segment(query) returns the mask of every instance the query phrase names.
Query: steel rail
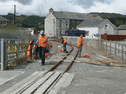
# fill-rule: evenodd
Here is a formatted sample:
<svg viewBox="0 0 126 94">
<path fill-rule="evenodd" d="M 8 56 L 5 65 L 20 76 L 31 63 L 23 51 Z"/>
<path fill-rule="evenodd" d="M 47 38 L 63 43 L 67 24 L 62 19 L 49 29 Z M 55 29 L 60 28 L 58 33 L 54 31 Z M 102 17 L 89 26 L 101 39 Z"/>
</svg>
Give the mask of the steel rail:
<svg viewBox="0 0 126 94">
<path fill-rule="evenodd" d="M 68 54 L 61 59 L 63 60 L 61 60 L 48 70 L 46 71 L 44 75 L 45 75 L 49 72 L 54 70 L 54 68 L 55 70 L 57 66 L 63 62 L 66 58 L 73 50 L 73 49 L 72 45 L 78 48 L 78 47 L 72 44 L 66 44 L 70 46 L 71 46 L 72 49 L 71 49 L 69 53 L 66 53 Z M 78 54 L 79 50 L 79 48 L 74 58 L 70 63 L 66 69 L 64 70 L 63 74 L 69 70 L 69 69 L 72 65 Z M 54 40 L 49 40 L 52 41 L 58 42 L 60 41 Z"/>
</svg>

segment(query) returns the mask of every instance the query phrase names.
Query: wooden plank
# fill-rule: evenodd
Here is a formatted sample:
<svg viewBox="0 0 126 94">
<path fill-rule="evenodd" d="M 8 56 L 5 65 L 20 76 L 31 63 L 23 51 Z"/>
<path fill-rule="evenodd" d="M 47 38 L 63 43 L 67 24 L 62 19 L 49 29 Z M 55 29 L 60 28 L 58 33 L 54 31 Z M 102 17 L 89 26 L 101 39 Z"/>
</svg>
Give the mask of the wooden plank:
<svg viewBox="0 0 126 94">
<path fill-rule="evenodd" d="M 29 76 L 18 83 L 14 85 L 8 89 L 2 92 L 1 94 L 9 94 L 9 93 L 14 91 L 14 90 L 18 88 L 22 85 L 26 83 L 26 82 L 30 80 L 34 77 L 38 75 L 39 72 L 37 72 L 39 71 L 35 72 Z"/>
<path fill-rule="evenodd" d="M 110 57 L 111 55 L 111 39 L 110 41 Z"/>
<path fill-rule="evenodd" d="M 122 61 L 124 61 L 123 50 L 124 52 L 124 45 L 122 43 Z"/>
<path fill-rule="evenodd" d="M 124 64 L 111 64 L 111 66 L 120 67 L 125 67 L 126 69 L 126 65 Z"/>
<path fill-rule="evenodd" d="M 103 58 L 96 56 L 94 57 L 101 60 L 105 60 Z"/>
<path fill-rule="evenodd" d="M 116 59 L 116 48 L 117 50 L 116 45 L 117 43 L 115 41 L 115 54 L 114 58 Z"/>
<path fill-rule="evenodd" d="M 48 80 L 48 78 L 55 72 L 49 72 L 49 73 L 45 75 L 45 76 L 40 79 L 30 87 L 25 91 L 21 94 L 31 94 L 33 92 L 41 85 L 47 80 Z"/>
<path fill-rule="evenodd" d="M 106 57 L 101 55 L 97 55 L 100 57 L 104 59 L 110 59 Z"/>
<path fill-rule="evenodd" d="M 70 84 L 74 77 L 74 74 L 70 74 L 70 76 L 69 74 L 66 80 L 63 84 L 62 87 L 64 88 L 70 85 Z"/>
<path fill-rule="evenodd" d="M 58 82 L 48 94 L 57 94 L 59 90 L 62 86 L 62 85 L 66 80 L 69 74 L 70 73 L 65 73 L 62 77 Z"/>
<path fill-rule="evenodd" d="M 38 78 L 44 74 L 44 72 L 39 72 L 39 74 L 35 76 L 30 80 L 28 81 L 24 84 L 9 94 L 19 94 L 25 90 L 33 84 L 37 79 Z"/>
<path fill-rule="evenodd" d="M 45 82 L 41 87 L 36 90 L 34 94 L 41 94 L 45 93 L 48 88 L 52 85 L 59 76 L 61 73 L 59 72 L 57 72 L 53 74 L 50 79 Z"/>
</svg>

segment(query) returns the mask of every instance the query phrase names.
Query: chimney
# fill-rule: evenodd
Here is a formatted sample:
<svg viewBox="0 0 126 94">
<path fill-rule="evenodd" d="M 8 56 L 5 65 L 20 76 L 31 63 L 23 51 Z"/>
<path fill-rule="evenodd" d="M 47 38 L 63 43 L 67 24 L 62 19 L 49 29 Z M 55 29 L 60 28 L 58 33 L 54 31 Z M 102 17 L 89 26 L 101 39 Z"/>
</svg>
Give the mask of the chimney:
<svg viewBox="0 0 126 94">
<path fill-rule="evenodd" d="M 49 11 L 49 13 L 53 13 L 53 8 L 50 8 Z"/>
</svg>

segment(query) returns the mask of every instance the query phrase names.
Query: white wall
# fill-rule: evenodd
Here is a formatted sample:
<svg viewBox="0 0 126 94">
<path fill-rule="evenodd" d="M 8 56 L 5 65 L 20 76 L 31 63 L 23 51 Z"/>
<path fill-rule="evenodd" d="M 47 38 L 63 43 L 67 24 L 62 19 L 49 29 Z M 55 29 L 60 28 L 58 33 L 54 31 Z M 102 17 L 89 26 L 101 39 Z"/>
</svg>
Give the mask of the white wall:
<svg viewBox="0 0 126 94">
<path fill-rule="evenodd" d="M 52 13 L 49 13 L 47 17 L 45 19 L 45 29 L 44 27 L 45 33 L 48 37 L 52 37 L 56 36 L 56 20 Z"/>
<path fill-rule="evenodd" d="M 45 19 L 45 34 L 50 37 L 58 37 L 62 35 L 60 34 L 65 35 L 65 31 L 67 31 L 69 27 L 69 19 L 56 19 L 52 13 L 49 13 Z M 61 26 L 60 28 L 60 24 L 61 22 Z M 66 26 L 67 23 L 67 28 Z"/>
<path fill-rule="evenodd" d="M 112 35 L 117 35 L 117 31 L 115 27 L 114 29 L 114 27 L 109 21 L 105 21 L 101 26 L 100 24 L 99 30 L 99 34 L 105 34 L 106 33 Z M 107 25 L 106 29 L 105 26 L 105 25 Z"/>
<path fill-rule="evenodd" d="M 81 28 L 78 28 L 76 29 L 89 31 L 89 36 L 87 37 L 92 37 L 92 35 L 97 34 L 98 34 L 98 27 L 85 27 Z"/>
</svg>

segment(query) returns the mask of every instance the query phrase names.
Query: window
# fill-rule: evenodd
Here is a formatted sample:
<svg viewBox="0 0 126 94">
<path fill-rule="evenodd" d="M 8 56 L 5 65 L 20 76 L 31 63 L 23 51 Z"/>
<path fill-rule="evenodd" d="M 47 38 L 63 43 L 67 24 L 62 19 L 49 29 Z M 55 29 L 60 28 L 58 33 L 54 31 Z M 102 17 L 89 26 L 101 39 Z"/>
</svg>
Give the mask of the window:
<svg viewBox="0 0 126 94">
<path fill-rule="evenodd" d="M 107 29 L 107 25 L 105 25 L 105 31 Z"/>
<path fill-rule="evenodd" d="M 60 26 L 61 28 L 61 24 L 60 22 Z"/>
<path fill-rule="evenodd" d="M 66 23 L 66 27 L 67 29 L 67 25 Z"/>
</svg>

